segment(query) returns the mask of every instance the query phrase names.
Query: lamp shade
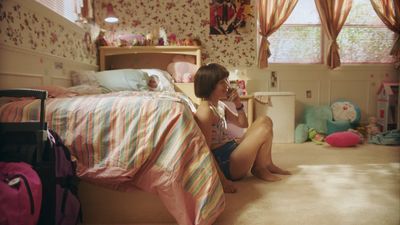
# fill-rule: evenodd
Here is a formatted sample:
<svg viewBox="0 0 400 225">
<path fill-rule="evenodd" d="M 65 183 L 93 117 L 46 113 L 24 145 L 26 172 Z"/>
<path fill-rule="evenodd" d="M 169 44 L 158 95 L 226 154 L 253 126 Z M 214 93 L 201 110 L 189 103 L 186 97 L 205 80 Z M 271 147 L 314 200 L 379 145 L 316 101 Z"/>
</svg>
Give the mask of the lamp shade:
<svg viewBox="0 0 400 225">
<path fill-rule="evenodd" d="M 108 23 L 117 23 L 119 21 L 114 12 L 113 7 L 111 3 L 108 3 L 106 7 L 107 13 L 105 18 L 104 21 Z"/>
</svg>

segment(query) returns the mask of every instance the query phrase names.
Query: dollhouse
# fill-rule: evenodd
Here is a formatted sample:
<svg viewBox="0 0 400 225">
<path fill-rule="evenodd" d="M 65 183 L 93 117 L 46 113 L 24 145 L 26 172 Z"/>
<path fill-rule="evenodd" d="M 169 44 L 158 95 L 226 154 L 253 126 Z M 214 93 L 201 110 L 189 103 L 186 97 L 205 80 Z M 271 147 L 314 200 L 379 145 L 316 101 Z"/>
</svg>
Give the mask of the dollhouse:
<svg viewBox="0 0 400 225">
<path fill-rule="evenodd" d="M 383 82 L 380 87 L 378 91 L 377 102 L 377 112 L 378 124 L 383 132 L 395 129 L 399 129 L 398 121 L 399 119 L 398 113 L 399 115 L 399 83 L 395 82 Z"/>
</svg>

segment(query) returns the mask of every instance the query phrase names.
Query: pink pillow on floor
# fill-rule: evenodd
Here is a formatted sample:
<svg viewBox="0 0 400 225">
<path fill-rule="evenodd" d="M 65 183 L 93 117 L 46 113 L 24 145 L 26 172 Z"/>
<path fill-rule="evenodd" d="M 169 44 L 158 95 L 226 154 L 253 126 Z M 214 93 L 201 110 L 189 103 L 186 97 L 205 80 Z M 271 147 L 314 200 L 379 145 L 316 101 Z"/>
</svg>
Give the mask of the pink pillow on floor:
<svg viewBox="0 0 400 225">
<path fill-rule="evenodd" d="M 345 147 L 356 146 L 360 141 L 360 137 L 356 134 L 352 132 L 348 131 L 345 131 L 341 132 L 336 132 L 329 135 L 325 138 L 325 141 L 332 146 L 337 147 Z"/>
</svg>

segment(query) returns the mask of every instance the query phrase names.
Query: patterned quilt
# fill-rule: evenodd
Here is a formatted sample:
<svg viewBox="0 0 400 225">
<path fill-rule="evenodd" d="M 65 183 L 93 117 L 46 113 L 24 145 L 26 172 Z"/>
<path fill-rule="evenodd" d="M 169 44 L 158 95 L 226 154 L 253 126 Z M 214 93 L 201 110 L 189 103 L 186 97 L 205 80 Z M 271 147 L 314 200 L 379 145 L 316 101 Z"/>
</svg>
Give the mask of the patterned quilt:
<svg viewBox="0 0 400 225">
<path fill-rule="evenodd" d="M 78 175 L 84 180 L 119 190 L 128 191 L 137 188 L 157 194 L 169 211 L 175 218 L 179 224 L 212 224 L 224 208 L 224 196 L 217 172 L 203 136 L 194 119 L 190 108 L 186 101 L 185 96 L 179 93 L 155 92 L 120 92 L 101 95 L 80 96 L 71 98 L 56 98 L 47 100 L 46 117 L 49 127 L 58 133 L 68 147 L 78 163 Z M 38 101 L 28 100 L 21 100 L 3 105 L 0 109 L 0 121 L 24 121 L 38 118 Z"/>
</svg>

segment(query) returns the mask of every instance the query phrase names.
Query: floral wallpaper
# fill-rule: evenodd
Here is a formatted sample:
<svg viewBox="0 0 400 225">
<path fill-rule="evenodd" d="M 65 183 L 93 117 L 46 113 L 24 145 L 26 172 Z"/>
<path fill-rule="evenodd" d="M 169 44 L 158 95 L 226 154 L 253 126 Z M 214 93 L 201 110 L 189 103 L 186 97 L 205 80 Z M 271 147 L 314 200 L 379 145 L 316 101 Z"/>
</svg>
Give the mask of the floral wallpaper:
<svg viewBox="0 0 400 225">
<path fill-rule="evenodd" d="M 0 0 L 0 43 L 11 45 L 57 56 L 89 64 L 96 64 L 96 53 L 94 45 L 91 40 L 89 32 L 82 32 L 82 33 L 69 29 L 64 26 L 54 22 L 51 18 L 44 17 L 38 13 L 34 12 L 27 7 L 11 0 Z"/>
<path fill-rule="evenodd" d="M 175 33 L 178 39 L 191 38 L 196 38 L 200 40 L 202 44 L 202 51 L 203 63 L 215 62 L 230 67 L 244 66 L 249 67 L 256 65 L 256 21 L 254 9 L 254 0 L 251 1 L 250 10 L 251 14 L 246 15 L 248 32 L 240 35 L 231 34 L 229 35 L 210 35 L 209 30 L 210 16 L 209 1 L 203 0 L 154 0 L 150 1 L 146 0 L 99 0 L 94 2 L 95 16 L 96 22 L 102 28 L 108 31 L 107 34 L 108 39 L 118 39 L 118 36 L 126 34 L 146 34 L 154 31 L 155 29 L 164 28 L 167 33 Z M 119 19 L 119 23 L 113 25 L 107 24 L 103 20 L 106 14 L 106 6 L 109 2 L 112 4 L 116 15 Z"/>
</svg>

